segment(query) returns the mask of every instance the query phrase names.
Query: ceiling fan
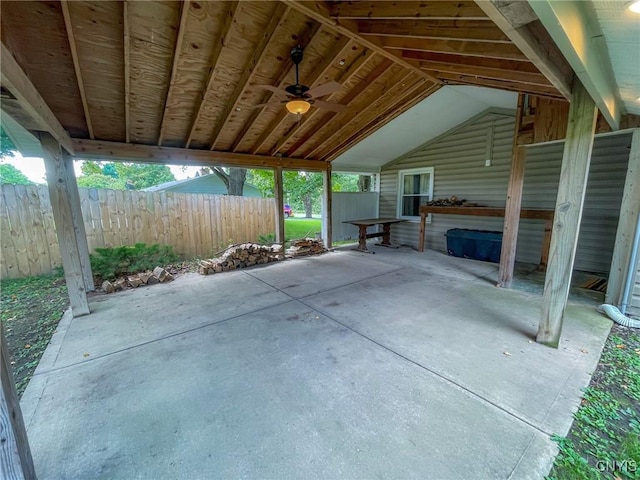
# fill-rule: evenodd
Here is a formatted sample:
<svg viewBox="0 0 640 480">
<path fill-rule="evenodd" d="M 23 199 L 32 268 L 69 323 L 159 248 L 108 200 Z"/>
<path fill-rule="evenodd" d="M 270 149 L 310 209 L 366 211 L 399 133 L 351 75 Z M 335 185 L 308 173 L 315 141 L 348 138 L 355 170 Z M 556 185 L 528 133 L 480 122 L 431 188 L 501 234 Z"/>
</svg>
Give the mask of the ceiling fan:
<svg viewBox="0 0 640 480">
<path fill-rule="evenodd" d="M 278 100 L 257 105 L 253 108 L 279 104 L 284 104 L 289 112 L 296 115 L 302 115 L 309 111 L 311 105 L 336 112 L 341 112 L 347 108 L 345 105 L 331 103 L 320 100 L 318 98 L 338 91 L 343 87 L 337 82 L 333 81 L 311 88 L 300 83 L 299 76 L 299 65 L 303 58 L 303 48 L 299 45 L 291 49 L 291 59 L 295 66 L 295 84 L 290 85 L 283 89 L 270 85 L 256 85 L 256 86 L 272 92 Z"/>
</svg>

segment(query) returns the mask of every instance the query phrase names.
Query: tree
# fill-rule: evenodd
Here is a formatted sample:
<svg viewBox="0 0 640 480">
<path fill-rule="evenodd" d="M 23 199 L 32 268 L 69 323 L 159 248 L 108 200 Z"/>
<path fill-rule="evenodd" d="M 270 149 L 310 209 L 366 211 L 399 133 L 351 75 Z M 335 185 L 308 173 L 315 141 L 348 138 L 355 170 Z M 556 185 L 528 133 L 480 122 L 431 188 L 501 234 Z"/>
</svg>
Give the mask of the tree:
<svg viewBox="0 0 640 480">
<path fill-rule="evenodd" d="M 322 174 L 314 172 L 294 171 L 285 171 L 283 174 L 283 188 L 292 199 L 294 203 L 296 200 L 301 201 L 304 209 L 306 218 L 311 218 L 313 213 L 313 206 L 319 199 L 322 193 Z"/>
<path fill-rule="evenodd" d="M 248 170 L 247 175 L 246 181 L 260 190 L 262 196 L 267 198 L 274 197 L 274 175 L 273 170 Z"/>
<path fill-rule="evenodd" d="M 9 138 L 4 130 L 0 126 L 0 158 L 13 157 L 14 153 L 17 149 L 10 138 Z"/>
<path fill-rule="evenodd" d="M 228 195 L 237 196 L 242 196 L 247 174 L 247 169 L 239 168 L 228 168 L 224 169 L 219 167 L 213 167 L 214 173 L 222 180 L 226 187 Z"/>
<path fill-rule="evenodd" d="M 88 161 L 84 161 L 81 167 L 81 171 L 83 175 L 78 178 L 78 186 L 86 188 L 133 189 L 143 189 L 163 183 L 168 182 L 175 181 L 175 177 L 171 172 L 168 166 L 151 164 L 117 163 L 110 162 L 106 163 Z"/>
<path fill-rule="evenodd" d="M 21 171 L 12 165 L 2 163 L 4 164 L 0 164 L 0 184 L 28 185 L 32 185 L 34 182 L 30 181 Z"/>
</svg>

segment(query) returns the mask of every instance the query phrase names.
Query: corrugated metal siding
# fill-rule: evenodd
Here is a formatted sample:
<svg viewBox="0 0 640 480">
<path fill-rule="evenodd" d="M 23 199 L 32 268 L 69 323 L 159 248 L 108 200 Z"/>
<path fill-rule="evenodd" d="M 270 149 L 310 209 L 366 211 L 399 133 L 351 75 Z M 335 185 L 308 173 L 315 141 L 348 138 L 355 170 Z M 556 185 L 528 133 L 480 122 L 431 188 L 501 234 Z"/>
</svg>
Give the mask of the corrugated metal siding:
<svg viewBox="0 0 640 480">
<path fill-rule="evenodd" d="M 377 217 L 378 199 L 378 192 L 363 192 L 359 193 L 351 192 L 333 192 L 332 197 L 332 240 L 335 242 L 356 239 L 358 238 L 358 228 L 353 225 L 341 223 L 344 221 Z"/>
<path fill-rule="evenodd" d="M 511 155 L 514 118 L 490 113 L 440 139 L 382 171 L 381 179 L 380 216 L 397 216 L 397 171 L 404 168 L 434 167 L 434 199 L 453 195 L 487 206 L 505 206 Z M 595 272 L 608 272 L 611 259 L 628 158 L 630 135 L 598 137 L 595 142 L 575 265 L 576 269 Z M 523 196 L 523 208 L 554 209 L 562 157 L 563 143 L 547 145 L 532 147 L 527 150 L 527 163 Z M 443 234 L 450 228 L 464 228 L 502 231 L 503 218 L 434 215 L 431 224 L 427 225 L 426 248 L 446 251 L 446 239 Z M 522 220 L 520 226 L 516 257 L 519 262 L 539 263 L 543 229 L 542 221 Z M 406 222 L 393 229 L 394 243 L 417 246 L 419 227 L 418 222 Z M 494 131 L 492 166 L 484 167 L 486 138 L 492 124 Z"/>
</svg>

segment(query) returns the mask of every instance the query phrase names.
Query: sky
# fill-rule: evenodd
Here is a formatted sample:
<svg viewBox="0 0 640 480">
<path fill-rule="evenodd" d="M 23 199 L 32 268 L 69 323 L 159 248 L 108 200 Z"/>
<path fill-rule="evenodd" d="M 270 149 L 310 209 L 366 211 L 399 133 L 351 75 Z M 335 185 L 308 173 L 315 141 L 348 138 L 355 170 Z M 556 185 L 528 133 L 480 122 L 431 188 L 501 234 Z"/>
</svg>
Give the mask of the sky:
<svg viewBox="0 0 640 480">
<path fill-rule="evenodd" d="M 13 165 L 31 180 L 37 183 L 46 183 L 44 163 L 41 158 L 27 157 L 22 157 L 19 152 L 15 152 L 15 156 L 1 159 L 0 163 L 5 163 Z M 198 167 L 191 167 L 169 166 L 176 179 L 179 180 L 194 177 Z M 82 161 L 75 161 L 74 166 L 76 177 L 81 175 L 81 167 Z"/>
</svg>

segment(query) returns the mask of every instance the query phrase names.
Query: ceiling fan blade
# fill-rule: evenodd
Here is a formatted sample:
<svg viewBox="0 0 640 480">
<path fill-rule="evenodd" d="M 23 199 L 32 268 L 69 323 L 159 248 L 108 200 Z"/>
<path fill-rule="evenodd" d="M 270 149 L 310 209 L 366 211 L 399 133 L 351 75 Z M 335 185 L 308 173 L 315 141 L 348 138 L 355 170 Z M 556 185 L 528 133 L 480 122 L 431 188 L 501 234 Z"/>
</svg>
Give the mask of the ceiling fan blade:
<svg viewBox="0 0 640 480">
<path fill-rule="evenodd" d="M 344 111 L 347 107 L 347 106 L 339 104 L 331 103 L 320 100 L 313 100 L 313 105 L 320 108 L 336 112 L 340 112 Z"/>
<path fill-rule="evenodd" d="M 277 105 L 281 105 L 286 102 L 284 101 L 270 101 L 272 102 L 268 102 L 251 106 L 250 108 L 258 108 L 272 106 Z"/>
<path fill-rule="evenodd" d="M 315 98 L 327 95 L 341 90 L 342 85 L 335 81 L 331 81 L 331 82 L 321 85 L 315 87 L 305 92 L 305 96 Z"/>
<path fill-rule="evenodd" d="M 286 97 L 290 95 L 289 94 L 286 90 L 275 87 L 271 85 L 254 85 L 257 87 L 270 91 L 275 94 L 278 95 Z"/>
</svg>

